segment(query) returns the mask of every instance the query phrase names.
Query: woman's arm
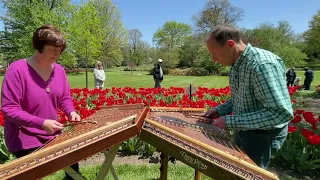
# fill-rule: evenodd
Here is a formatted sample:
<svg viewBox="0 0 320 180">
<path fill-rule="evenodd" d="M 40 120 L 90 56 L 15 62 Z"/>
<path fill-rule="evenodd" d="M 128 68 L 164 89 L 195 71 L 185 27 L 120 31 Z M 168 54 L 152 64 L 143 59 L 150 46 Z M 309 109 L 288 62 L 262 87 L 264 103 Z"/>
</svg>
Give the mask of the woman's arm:
<svg viewBox="0 0 320 180">
<path fill-rule="evenodd" d="M 6 73 L 2 84 L 1 99 L 2 104 L 1 108 L 3 112 L 6 117 L 6 119 L 11 121 L 18 125 L 29 127 L 35 127 L 39 129 L 43 129 L 42 127 L 45 120 L 45 119 L 32 115 L 27 112 L 23 110 L 20 104 L 22 100 L 23 88 L 21 79 L 23 75 L 18 71 L 19 67 L 16 67 L 14 63 L 12 63 L 9 67 Z"/>
</svg>

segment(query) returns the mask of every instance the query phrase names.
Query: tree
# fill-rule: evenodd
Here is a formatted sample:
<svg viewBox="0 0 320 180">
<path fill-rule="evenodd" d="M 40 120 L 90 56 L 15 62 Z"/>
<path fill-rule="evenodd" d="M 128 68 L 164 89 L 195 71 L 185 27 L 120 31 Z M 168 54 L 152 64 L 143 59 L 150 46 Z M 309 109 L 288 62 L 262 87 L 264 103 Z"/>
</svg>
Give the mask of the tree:
<svg viewBox="0 0 320 180">
<path fill-rule="evenodd" d="M 309 23 L 309 28 L 305 33 L 304 35 L 306 44 L 307 46 L 305 50 L 310 56 L 316 56 L 320 55 L 320 17 L 320 11 L 319 9 L 315 15 L 314 15 L 312 19 Z"/>
<path fill-rule="evenodd" d="M 132 53 L 135 53 L 138 45 L 141 42 L 142 34 L 138 29 L 132 29 L 130 30 L 129 31 L 129 45 L 130 45 L 132 49 Z"/>
<path fill-rule="evenodd" d="M 118 66 L 121 65 L 121 61 L 123 60 L 122 48 L 126 45 L 127 39 L 127 31 L 124 27 L 123 23 L 121 19 L 121 14 L 117 7 L 113 4 L 111 0 L 92 0 L 93 3 L 97 12 L 97 17 L 100 21 L 100 27 L 99 27 L 102 31 L 102 40 L 103 40 L 102 44 L 101 55 L 99 58 L 101 62 L 103 62 L 105 67 L 114 65 Z"/>
<path fill-rule="evenodd" d="M 193 16 L 193 19 L 198 32 L 201 34 L 207 34 L 212 31 L 214 27 L 220 24 L 228 24 L 236 26 L 237 23 L 242 20 L 242 19 L 244 15 L 244 11 L 242 8 L 236 7 L 232 5 L 231 4 L 229 0 L 208 0 L 203 10 L 196 15 Z"/>
<path fill-rule="evenodd" d="M 243 34 L 243 38 L 245 43 L 249 43 L 253 45 L 270 51 L 276 54 L 282 58 L 285 62 L 287 67 L 297 66 L 301 66 L 305 65 L 306 54 L 301 51 L 303 50 L 298 48 L 302 46 L 298 44 L 300 43 L 298 36 L 294 34 L 291 27 L 289 23 L 285 21 L 279 21 L 277 27 L 269 23 L 265 23 L 261 24 L 255 28 L 250 30 L 244 30 Z"/>
<path fill-rule="evenodd" d="M 178 62 L 178 53 L 177 48 L 181 47 L 184 43 L 186 39 L 186 37 L 190 36 L 192 32 L 191 26 L 187 24 L 174 21 L 170 21 L 165 23 L 162 28 L 159 28 L 153 36 L 153 41 L 157 46 L 158 47 L 162 49 L 166 52 L 166 60 L 169 66 L 174 66 L 179 63 Z"/>
<path fill-rule="evenodd" d="M 9 1 L 1 0 L 5 10 L 4 16 L 0 17 L 4 23 L 4 31 L 0 34 L 1 42 L 0 49 L 4 54 L 5 60 L 9 63 L 17 59 L 24 58 L 32 55 L 34 52 L 31 39 L 34 31 L 39 27 L 44 24 L 51 24 L 58 27 L 63 32 L 67 29 L 67 25 L 71 22 L 69 16 L 72 9 L 72 5 L 70 4 L 70 0 L 53 0 L 47 1 L 35 0 L 31 1 L 17 0 L 13 0 Z"/>
<path fill-rule="evenodd" d="M 85 60 L 86 72 L 86 87 L 88 87 L 88 78 L 87 69 L 88 65 L 93 65 L 98 58 L 101 54 L 103 38 L 101 27 L 101 22 L 98 17 L 98 13 L 93 3 L 89 2 L 82 6 L 78 7 L 77 11 L 75 11 L 72 17 L 73 20 L 71 25 L 70 32 L 73 36 L 71 43 L 73 49 L 76 55 L 81 59 Z"/>
</svg>

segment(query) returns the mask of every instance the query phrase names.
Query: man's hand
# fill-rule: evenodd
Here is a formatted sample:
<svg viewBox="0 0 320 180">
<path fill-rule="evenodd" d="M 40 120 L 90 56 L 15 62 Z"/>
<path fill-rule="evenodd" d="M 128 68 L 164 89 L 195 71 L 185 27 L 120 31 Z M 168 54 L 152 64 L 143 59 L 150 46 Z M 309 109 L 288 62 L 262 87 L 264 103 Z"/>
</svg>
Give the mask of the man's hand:
<svg viewBox="0 0 320 180">
<path fill-rule="evenodd" d="M 206 112 L 203 116 L 204 117 L 211 118 L 209 119 L 214 119 L 218 117 L 218 111 L 214 108 L 212 108 Z"/>
<path fill-rule="evenodd" d="M 225 116 L 221 116 L 223 117 L 216 118 L 212 123 L 212 125 L 213 125 L 221 129 L 226 129 L 227 128 L 226 123 Z"/>
<path fill-rule="evenodd" d="M 47 119 L 46 119 L 43 124 L 42 126 L 45 131 L 49 134 L 53 134 L 55 132 L 59 130 L 62 130 L 64 128 L 63 124 L 62 124 L 55 120 Z"/>
<path fill-rule="evenodd" d="M 81 119 L 80 114 L 79 116 L 76 112 L 72 112 L 71 111 L 70 116 L 71 121 L 80 121 Z"/>
</svg>

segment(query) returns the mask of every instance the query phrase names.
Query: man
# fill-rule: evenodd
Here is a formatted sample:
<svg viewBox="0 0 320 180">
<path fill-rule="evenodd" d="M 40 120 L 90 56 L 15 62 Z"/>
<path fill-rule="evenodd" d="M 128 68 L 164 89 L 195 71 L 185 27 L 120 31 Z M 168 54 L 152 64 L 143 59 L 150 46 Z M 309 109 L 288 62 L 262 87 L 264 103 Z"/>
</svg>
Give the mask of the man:
<svg viewBox="0 0 320 180">
<path fill-rule="evenodd" d="M 284 63 L 281 58 L 268 51 L 253 47 L 249 44 L 246 45 L 242 42 L 239 31 L 233 27 L 225 25 L 216 27 L 207 40 L 207 45 L 208 49 L 212 55 L 213 59 L 226 66 L 231 66 L 230 73 L 230 77 L 231 99 L 224 103 L 206 112 L 203 116 L 214 119 L 212 124 L 222 129 L 235 130 L 236 134 L 235 138 L 235 142 L 256 164 L 262 168 L 266 168 L 268 166 L 271 156 L 280 149 L 288 133 L 288 123 L 293 117 L 293 111 L 286 83 L 286 72 Z"/>
<path fill-rule="evenodd" d="M 294 84 L 294 82 L 296 78 L 296 73 L 294 68 L 290 68 L 287 72 L 286 74 L 287 80 L 287 86 L 293 86 Z"/>
<path fill-rule="evenodd" d="M 153 70 L 153 76 L 155 84 L 155 86 L 153 87 L 157 88 L 161 88 L 161 83 L 163 80 L 163 75 L 162 66 L 161 68 L 163 60 L 162 59 L 158 59 L 158 63 L 155 66 Z"/>
<path fill-rule="evenodd" d="M 304 86 L 305 90 L 310 90 L 311 82 L 312 82 L 314 78 L 314 74 L 312 70 L 311 69 L 306 67 L 305 69 L 305 73 L 304 76 L 305 74 Z"/>
</svg>

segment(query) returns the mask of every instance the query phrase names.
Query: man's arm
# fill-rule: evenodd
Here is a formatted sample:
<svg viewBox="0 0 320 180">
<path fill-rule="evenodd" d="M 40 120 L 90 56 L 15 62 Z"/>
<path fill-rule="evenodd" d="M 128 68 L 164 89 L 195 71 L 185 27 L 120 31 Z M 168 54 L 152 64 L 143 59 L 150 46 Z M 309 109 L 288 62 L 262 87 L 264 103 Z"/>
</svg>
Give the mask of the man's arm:
<svg viewBox="0 0 320 180">
<path fill-rule="evenodd" d="M 224 103 L 217 106 L 215 108 L 218 112 L 218 116 L 224 116 L 231 113 L 232 112 L 232 108 L 233 106 L 230 98 L 229 100 Z"/>
<path fill-rule="evenodd" d="M 254 78 L 254 92 L 255 96 L 258 100 L 263 106 L 261 110 L 254 112 L 246 113 L 238 115 L 226 116 L 226 124 L 229 129 L 239 129 L 243 130 L 258 129 L 270 129 L 282 124 L 287 123 L 293 118 L 293 111 L 291 102 L 287 87 L 284 79 L 284 75 L 280 67 L 273 63 L 265 63 L 265 64 L 258 66 L 255 71 Z"/>
</svg>

